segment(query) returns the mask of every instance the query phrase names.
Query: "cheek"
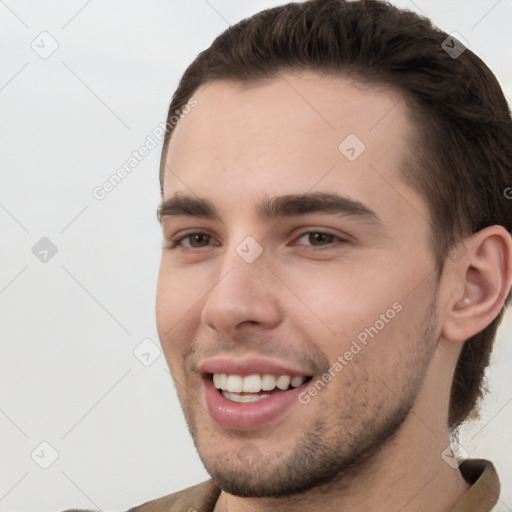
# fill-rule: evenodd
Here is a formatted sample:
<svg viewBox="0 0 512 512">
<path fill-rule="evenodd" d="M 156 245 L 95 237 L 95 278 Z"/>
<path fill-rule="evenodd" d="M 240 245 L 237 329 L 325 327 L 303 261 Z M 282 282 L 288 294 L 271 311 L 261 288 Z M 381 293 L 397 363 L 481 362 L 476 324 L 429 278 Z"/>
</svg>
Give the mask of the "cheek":
<svg viewBox="0 0 512 512">
<path fill-rule="evenodd" d="M 187 344 L 187 336 L 183 333 L 190 330 L 190 320 L 198 313 L 195 307 L 206 292 L 206 284 L 196 277 L 166 264 L 163 257 L 158 278 L 156 296 L 156 323 L 161 344 L 169 363 L 168 352 L 175 356 Z"/>
<path fill-rule="evenodd" d="M 188 268 L 181 267 L 169 263 L 168 259 L 164 253 L 161 260 L 159 273 L 158 277 L 156 299 L 156 308 L 157 322 L 168 328 L 180 321 L 193 306 L 204 296 L 208 289 L 208 282 L 204 273 L 196 266 L 192 266 Z"/>
<path fill-rule="evenodd" d="M 383 280 L 383 273 L 379 268 L 354 258 L 352 261 L 324 262 L 318 265 L 288 269 L 282 268 L 279 273 L 283 281 L 288 284 L 293 294 L 289 294 L 288 305 L 293 305 L 295 311 L 299 308 L 308 314 L 303 316 L 313 322 L 323 320 L 334 332 L 341 326 L 357 325 L 361 321 L 367 320 L 378 311 L 389 308 L 398 297 L 389 278 Z M 379 279 L 386 282 L 379 283 Z"/>
<path fill-rule="evenodd" d="M 330 359 L 335 358 L 349 348 L 352 341 L 357 340 L 362 347 L 376 339 L 380 340 L 378 351 L 389 349 L 389 343 L 399 344 L 404 336 L 401 332 L 408 329 L 407 322 L 422 305 L 427 290 L 424 285 L 420 285 L 417 292 L 411 293 L 412 289 L 424 280 L 425 273 L 418 268 L 401 266 L 397 268 L 396 261 L 391 258 L 387 261 L 380 257 L 378 262 L 373 262 L 358 260 L 312 266 L 306 272 L 295 270 L 280 270 L 285 282 L 294 284 L 290 287 L 294 293 L 287 303 L 288 314 L 301 325 L 301 330 L 305 331 L 311 339 L 316 339 Z"/>
</svg>

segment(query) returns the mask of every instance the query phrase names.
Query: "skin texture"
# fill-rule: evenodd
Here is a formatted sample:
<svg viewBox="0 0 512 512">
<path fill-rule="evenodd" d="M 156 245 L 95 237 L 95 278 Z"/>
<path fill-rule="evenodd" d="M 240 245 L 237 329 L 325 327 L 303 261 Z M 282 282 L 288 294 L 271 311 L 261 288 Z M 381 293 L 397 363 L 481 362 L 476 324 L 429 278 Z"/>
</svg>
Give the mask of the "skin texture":
<svg viewBox="0 0 512 512">
<path fill-rule="evenodd" d="M 218 80 L 193 94 L 199 104 L 175 128 L 166 158 L 164 200 L 178 193 L 209 200 L 218 210 L 220 221 L 191 216 L 163 216 L 162 223 L 164 240 L 157 295 L 157 323 L 160 339 L 188 425 L 203 463 L 223 491 L 215 510 L 341 510 L 396 511 L 449 510 L 469 487 L 457 470 L 449 466 L 440 455 L 449 445 L 447 417 L 450 384 L 462 341 L 485 326 L 498 312 L 506 286 L 510 287 L 510 240 L 497 225 L 467 240 L 464 256 L 456 262 L 448 261 L 441 279 L 437 279 L 433 254 L 427 240 L 431 226 L 426 202 L 402 178 L 414 130 L 401 94 L 387 87 L 371 86 L 309 72 L 284 74 L 279 78 L 246 84 Z M 198 366 L 209 358 L 223 355 L 237 360 L 259 355 L 301 369 L 316 381 L 344 355 L 359 334 L 376 323 L 394 304 L 402 307 L 321 390 L 306 405 L 297 401 L 280 417 L 258 428 L 240 430 L 223 428 L 209 416 Z M 256 214 L 255 204 L 275 195 L 335 192 L 359 202 L 374 211 L 380 222 L 351 215 L 312 213 L 268 219 Z M 365 150 L 352 162 L 337 147 L 351 133 L 365 144 Z M 250 264 L 235 249 L 250 235 L 264 251 Z M 252 453 L 250 464 L 241 454 Z M 207 236 L 182 238 L 198 232 Z"/>
</svg>

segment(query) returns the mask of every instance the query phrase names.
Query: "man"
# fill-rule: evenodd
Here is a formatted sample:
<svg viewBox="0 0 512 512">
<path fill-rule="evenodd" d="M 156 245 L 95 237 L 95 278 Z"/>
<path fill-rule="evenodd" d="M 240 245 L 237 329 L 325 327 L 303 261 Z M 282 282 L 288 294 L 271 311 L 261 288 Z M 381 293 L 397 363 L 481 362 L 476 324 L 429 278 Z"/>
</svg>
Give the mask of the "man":
<svg viewBox="0 0 512 512">
<path fill-rule="evenodd" d="M 449 447 L 460 425 L 475 414 L 495 333 L 510 294 L 512 279 L 512 209 L 505 191 L 512 181 L 512 123 L 507 103 L 493 73 L 471 51 L 421 17 L 377 1 L 324 0 L 290 4 L 264 11 L 229 28 L 187 68 L 171 103 L 161 166 L 162 203 L 159 210 L 164 240 L 156 304 L 159 336 L 195 446 L 212 480 L 137 507 L 131 511 L 358 511 L 491 511 L 498 501 L 499 481 L 491 461 L 458 461 Z"/>
</svg>

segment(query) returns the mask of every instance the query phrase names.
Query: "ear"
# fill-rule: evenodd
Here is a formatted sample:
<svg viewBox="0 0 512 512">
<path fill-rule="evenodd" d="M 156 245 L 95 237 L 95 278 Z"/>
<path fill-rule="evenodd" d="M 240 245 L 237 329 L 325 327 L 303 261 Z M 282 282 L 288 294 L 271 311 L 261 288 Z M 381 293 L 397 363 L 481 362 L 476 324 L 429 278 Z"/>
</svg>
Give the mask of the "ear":
<svg viewBox="0 0 512 512">
<path fill-rule="evenodd" d="M 512 279 L 512 241 L 511 234 L 502 226 L 495 225 L 486 228 L 465 239 L 464 244 L 466 250 L 462 256 L 456 261 L 447 260 L 444 273 L 448 273 L 446 284 L 449 289 L 446 295 L 448 297 L 445 303 L 441 336 L 448 340 L 457 341 L 464 341 L 486 328 L 496 317 L 502 308 L 511 287 Z"/>
</svg>

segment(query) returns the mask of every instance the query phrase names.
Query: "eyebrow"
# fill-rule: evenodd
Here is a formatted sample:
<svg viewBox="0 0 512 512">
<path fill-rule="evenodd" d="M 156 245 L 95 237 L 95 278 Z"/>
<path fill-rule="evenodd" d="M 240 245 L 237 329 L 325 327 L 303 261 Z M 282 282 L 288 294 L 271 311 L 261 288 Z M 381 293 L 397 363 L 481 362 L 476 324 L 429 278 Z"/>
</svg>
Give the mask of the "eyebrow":
<svg viewBox="0 0 512 512">
<path fill-rule="evenodd" d="M 295 216 L 316 213 L 334 214 L 346 217 L 352 217 L 375 224 L 381 225 L 382 223 L 374 211 L 360 202 L 349 197 L 334 193 L 316 192 L 312 193 L 283 195 L 264 199 L 256 205 L 256 215 L 266 219 L 271 219 L 286 216 Z M 171 197 L 162 201 L 157 211 L 157 215 L 159 222 L 166 218 L 180 216 L 198 217 L 222 222 L 221 216 L 211 201 L 201 198 L 189 196 L 177 193 Z"/>
</svg>

